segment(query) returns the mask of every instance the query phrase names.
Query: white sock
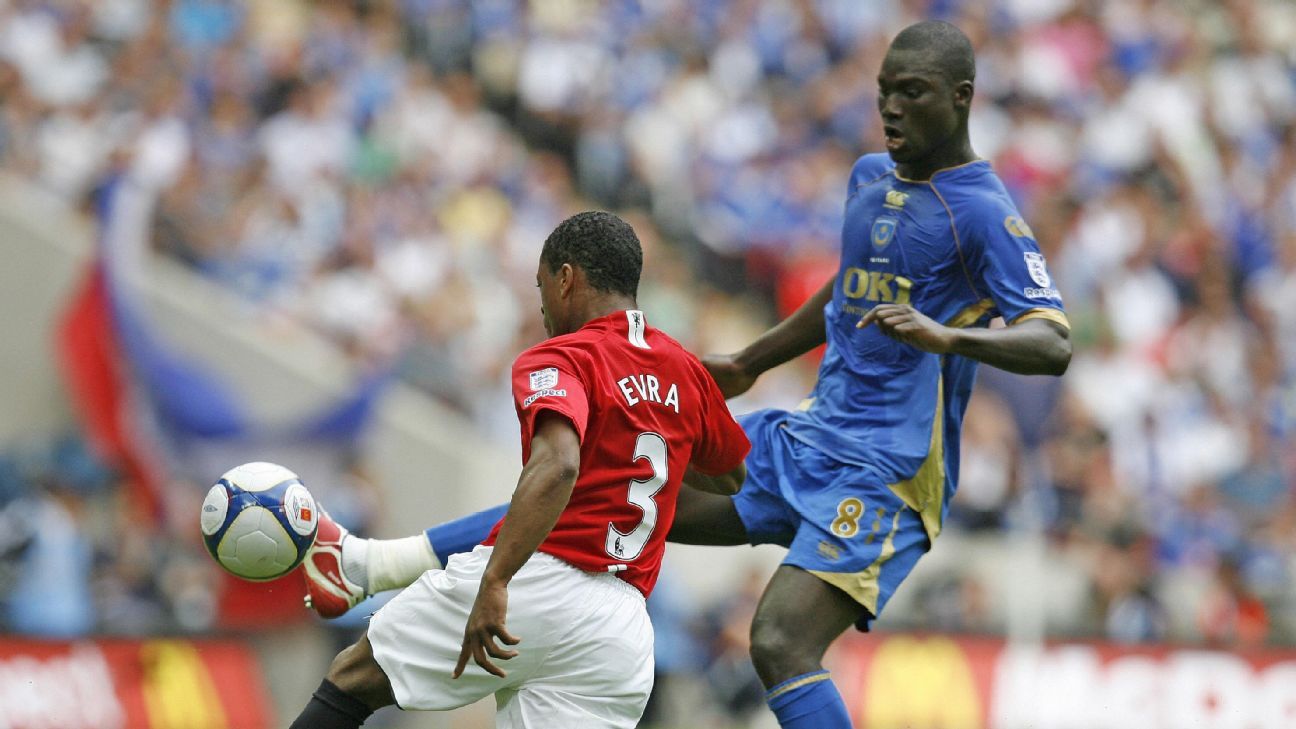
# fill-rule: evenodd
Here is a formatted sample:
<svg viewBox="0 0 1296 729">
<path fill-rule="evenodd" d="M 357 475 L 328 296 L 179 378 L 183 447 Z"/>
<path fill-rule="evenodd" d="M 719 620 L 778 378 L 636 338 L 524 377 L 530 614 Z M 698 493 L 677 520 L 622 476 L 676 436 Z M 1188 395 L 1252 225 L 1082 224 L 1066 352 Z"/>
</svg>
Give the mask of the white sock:
<svg viewBox="0 0 1296 729">
<path fill-rule="evenodd" d="M 368 572 L 367 563 L 369 550 L 368 545 L 371 540 L 357 537 L 349 533 L 343 539 L 341 550 L 341 567 L 344 578 L 366 589 L 367 594 L 373 592 L 367 589 L 368 579 Z"/>
<path fill-rule="evenodd" d="M 441 568 L 441 564 L 424 534 L 399 539 L 377 540 L 368 540 L 367 578 L 366 589 L 371 594 L 388 590 L 404 588 L 416 580 L 428 570 Z"/>
</svg>

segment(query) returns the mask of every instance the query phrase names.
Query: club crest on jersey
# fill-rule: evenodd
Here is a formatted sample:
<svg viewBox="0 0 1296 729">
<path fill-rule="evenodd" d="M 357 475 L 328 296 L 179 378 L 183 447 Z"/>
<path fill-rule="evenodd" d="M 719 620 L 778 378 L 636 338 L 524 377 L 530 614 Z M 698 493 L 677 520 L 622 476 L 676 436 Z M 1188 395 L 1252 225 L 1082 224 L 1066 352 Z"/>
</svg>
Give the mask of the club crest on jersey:
<svg viewBox="0 0 1296 729">
<path fill-rule="evenodd" d="M 874 246 L 878 248 L 884 247 L 891 242 L 895 234 L 898 220 L 892 217 L 880 217 L 875 220 L 871 232 L 871 240 Z"/>
<path fill-rule="evenodd" d="M 532 391 L 536 391 L 553 388 L 557 385 L 559 377 L 557 368 L 551 367 L 529 373 L 529 377 L 530 387 Z"/>
<path fill-rule="evenodd" d="M 1034 252 L 1024 252 L 1024 257 L 1027 268 L 1032 280 L 1039 286 L 1043 288 L 1049 288 L 1051 284 L 1051 280 L 1047 271 L 1045 258 L 1042 254 Z"/>
</svg>

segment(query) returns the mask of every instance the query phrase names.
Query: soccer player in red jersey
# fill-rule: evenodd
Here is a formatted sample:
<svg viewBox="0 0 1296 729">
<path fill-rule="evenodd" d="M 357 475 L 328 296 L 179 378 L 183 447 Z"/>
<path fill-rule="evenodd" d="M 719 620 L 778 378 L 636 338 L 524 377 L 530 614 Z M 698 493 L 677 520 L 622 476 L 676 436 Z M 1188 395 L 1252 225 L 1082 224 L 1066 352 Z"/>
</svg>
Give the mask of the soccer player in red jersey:
<svg viewBox="0 0 1296 729">
<path fill-rule="evenodd" d="M 563 221 L 545 241 L 537 273 L 547 340 L 519 355 L 512 368 L 513 395 L 521 427 L 524 466 L 507 513 L 480 547 L 451 558 L 443 570 L 428 571 L 376 614 L 365 636 L 337 656 L 323 682 L 292 728 L 348 729 L 360 726 L 373 710 L 394 703 L 405 709 L 446 710 L 495 694 L 499 727 L 635 727 L 653 686 L 653 634 L 643 602 L 655 583 L 685 472 L 692 487 L 724 494 L 736 493 L 744 480 L 749 441 L 729 412 L 719 388 L 699 361 L 668 336 L 649 326 L 635 302 L 642 262 L 640 243 L 630 225 L 608 213 L 586 212 Z"/>
</svg>

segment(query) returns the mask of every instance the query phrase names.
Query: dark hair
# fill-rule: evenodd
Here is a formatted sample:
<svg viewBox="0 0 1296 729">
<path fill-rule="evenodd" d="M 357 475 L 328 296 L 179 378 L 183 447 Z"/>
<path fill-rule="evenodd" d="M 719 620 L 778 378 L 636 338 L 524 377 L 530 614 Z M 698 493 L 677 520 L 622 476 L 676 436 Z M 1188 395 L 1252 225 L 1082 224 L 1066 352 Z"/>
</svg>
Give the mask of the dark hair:
<svg viewBox="0 0 1296 729">
<path fill-rule="evenodd" d="M 639 239 L 630 225 L 615 215 L 600 211 L 586 211 L 574 215 L 561 222 L 546 239 L 539 259 L 554 273 L 565 263 L 583 270 L 590 285 L 597 290 L 621 294 L 636 297 L 643 261 L 642 249 Z"/>
<path fill-rule="evenodd" d="M 943 21 L 922 21 L 904 28 L 891 43 L 891 49 L 928 52 L 934 55 L 937 67 L 953 82 L 974 81 L 976 72 L 974 52 L 970 40 L 958 27 Z"/>
</svg>

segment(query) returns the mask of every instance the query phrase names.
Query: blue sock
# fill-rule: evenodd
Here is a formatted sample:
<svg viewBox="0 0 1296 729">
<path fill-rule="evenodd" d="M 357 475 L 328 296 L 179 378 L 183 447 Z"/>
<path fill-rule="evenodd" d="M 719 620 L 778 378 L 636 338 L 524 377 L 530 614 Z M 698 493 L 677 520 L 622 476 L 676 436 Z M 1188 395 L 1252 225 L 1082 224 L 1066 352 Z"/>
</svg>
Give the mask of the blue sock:
<svg viewBox="0 0 1296 729">
<path fill-rule="evenodd" d="M 491 530 L 507 511 L 509 505 L 503 504 L 427 529 L 425 535 L 434 552 L 443 565 L 451 555 L 470 551 L 488 537 Z"/>
<path fill-rule="evenodd" d="M 766 694 L 767 703 L 776 716 L 782 729 L 851 729 L 851 722 L 842 698 L 831 681 L 827 670 L 821 670 L 791 678 L 771 688 Z"/>
</svg>

